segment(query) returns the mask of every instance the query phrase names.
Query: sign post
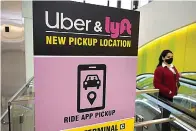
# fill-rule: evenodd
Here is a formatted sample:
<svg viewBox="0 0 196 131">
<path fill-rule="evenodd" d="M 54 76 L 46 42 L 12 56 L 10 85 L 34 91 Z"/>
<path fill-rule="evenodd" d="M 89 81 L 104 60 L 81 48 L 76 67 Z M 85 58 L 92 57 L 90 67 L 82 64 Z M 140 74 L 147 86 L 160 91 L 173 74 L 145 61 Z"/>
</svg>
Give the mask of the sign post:
<svg viewBox="0 0 196 131">
<path fill-rule="evenodd" d="M 34 54 L 35 76 L 35 126 L 36 131 L 112 131 L 134 131 L 134 114 L 136 87 L 136 77 L 137 55 L 138 44 L 139 24 L 139 13 L 134 11 L 125 10 L 100 6 L 74 2 L 68 1 L 34 1 L 33 4 Z"/>
</svg>

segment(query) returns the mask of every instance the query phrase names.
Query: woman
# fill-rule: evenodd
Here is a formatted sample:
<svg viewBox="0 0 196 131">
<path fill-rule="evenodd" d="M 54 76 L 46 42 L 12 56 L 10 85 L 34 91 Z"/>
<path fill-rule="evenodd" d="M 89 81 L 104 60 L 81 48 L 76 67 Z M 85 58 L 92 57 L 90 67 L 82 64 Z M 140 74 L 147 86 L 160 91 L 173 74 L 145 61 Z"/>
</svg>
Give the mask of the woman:
<svg viewBox="0 0 196 131">
<path fill-rule="evenodd" d="M 176 68 L 172 65 L 173 59 L 173 53 L 169 50 L 164 50 L 161 54 L 159 58 L 159 64 L 158 64 L 156 69 L 154 73 L 154 79 L 153 83 L 155 88 L 159 89 L 159 97 L 167 100 L 172 102 L 175 95 L 177 95 L 179 84 L 179 78 L 180 76 Z M 163 123 L 162 126 L 162 131 L 170 131 L 170 124 L 168 123 Z M 164 109 L 163 110 L 163 116 L 164 118 L 168 118 L 169 117 L 170 113 L 168 110 Z"/>
</svg>

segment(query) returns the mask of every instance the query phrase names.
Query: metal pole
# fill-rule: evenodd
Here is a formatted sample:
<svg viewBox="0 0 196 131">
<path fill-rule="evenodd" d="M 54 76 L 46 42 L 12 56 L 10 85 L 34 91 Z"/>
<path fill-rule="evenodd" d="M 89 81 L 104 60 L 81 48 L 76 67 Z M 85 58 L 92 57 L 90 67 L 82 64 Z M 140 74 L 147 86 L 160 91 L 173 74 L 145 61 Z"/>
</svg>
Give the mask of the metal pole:
<svg viewBox="0 0 196 131">
<path fill-rule="evenodd" d="M 134 6 L 133 10 L 134 10 L 138 9 L 139 1 L 137 0 L 133 0 L 133 6 Z"/>
<path fill-rule="evenodd" d="M 118 0 L 117 3 L 117 8 L 121 8 L 121 0 Z"/>
<path fill-rule="evenodd" d="M 9 127 L 9 131 L 11 131 L 11 102 L 8 102 L 8 115 Z"/>
<path fill-rule="evenodd" d="M 23 125 L 22 125 L 24 121 L 24 115 L 23 114 L 19 116 L 19 118 L 20 130 L 21 131 L 23 130 Z"/>
</svg>

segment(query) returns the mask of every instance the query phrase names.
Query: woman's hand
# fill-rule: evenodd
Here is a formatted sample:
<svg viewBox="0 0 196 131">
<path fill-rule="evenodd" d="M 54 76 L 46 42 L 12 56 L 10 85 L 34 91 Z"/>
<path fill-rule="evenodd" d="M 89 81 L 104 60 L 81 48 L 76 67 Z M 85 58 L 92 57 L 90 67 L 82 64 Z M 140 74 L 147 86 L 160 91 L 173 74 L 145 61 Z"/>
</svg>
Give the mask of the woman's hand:
<svg viewBox="0 0 196 131">
<path fill-rule="evenodd" d="M 170 94 L 172 94 L 171 90 L 169 93 Z"/>
<path fill-rule="evenodd" d="M 182 73 L 178 72 L 180 73 L 178 73 L 180 77 L 182 77 Z"/>
</svg>

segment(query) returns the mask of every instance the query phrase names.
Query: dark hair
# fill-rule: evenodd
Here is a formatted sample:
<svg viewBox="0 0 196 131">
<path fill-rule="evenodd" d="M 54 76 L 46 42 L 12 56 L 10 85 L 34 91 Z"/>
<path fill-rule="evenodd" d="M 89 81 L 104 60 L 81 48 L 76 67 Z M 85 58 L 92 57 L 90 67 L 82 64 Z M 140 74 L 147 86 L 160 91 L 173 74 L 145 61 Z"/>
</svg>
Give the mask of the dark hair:
<svg viewBox="0 0 196 131">
<path fill-rule="evenodd" d="M 157 67 L 162 65 L 163 59 L 162 61 L 162 57 L 165 57 L 168 53 L 172 53 L 173 55 L 172 51 L 168 50 L 163 50 L 159 58 L 159 62 L 157 66 Z"/>
</svg>

